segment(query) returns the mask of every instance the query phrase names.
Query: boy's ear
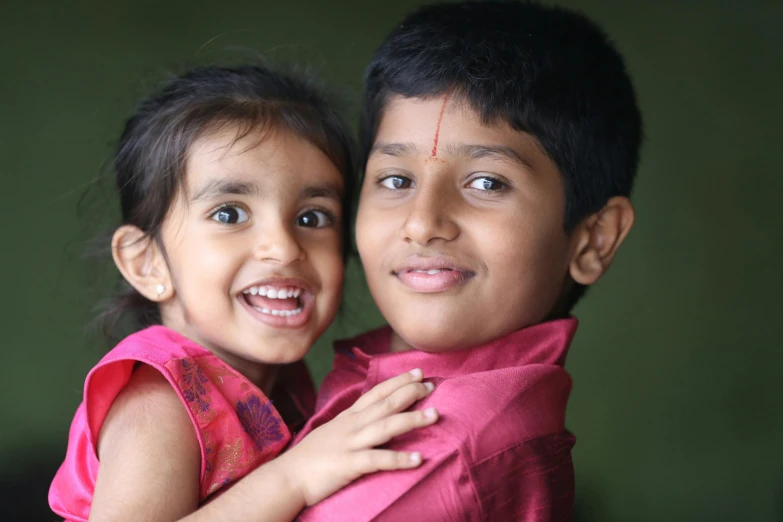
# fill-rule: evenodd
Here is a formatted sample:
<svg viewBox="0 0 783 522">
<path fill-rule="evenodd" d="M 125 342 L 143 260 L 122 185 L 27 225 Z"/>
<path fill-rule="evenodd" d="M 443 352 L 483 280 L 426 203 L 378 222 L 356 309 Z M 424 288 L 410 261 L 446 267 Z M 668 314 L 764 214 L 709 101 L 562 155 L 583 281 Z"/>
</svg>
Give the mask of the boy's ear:
<svg viewBox="0 0 783 522">
<path fill-rule="evenodd" d="M 570 274 L 574 281 L 583 285 L 590 285 L 596 282 L 608 269 L 619 247 L 632 227 L 635 217 L 635 211 L 629 199 L 625 197 L 619 196 L 610 199 L 602 209 L 584 220 L 579 224 L 573 234 L 575 249 L 569 268 Z"/>
<path fill-rule="evenodd" d="M 137 227 L 132 225 L 123 225 L 116 230 L 112 238 L 112 254 L 115 264 L 127 282 L 143 296 L 153 302 L 162 302 L 172 297 L 174 293 L 171 277 L 164 255 L 156 242 Z"/>
</svg>

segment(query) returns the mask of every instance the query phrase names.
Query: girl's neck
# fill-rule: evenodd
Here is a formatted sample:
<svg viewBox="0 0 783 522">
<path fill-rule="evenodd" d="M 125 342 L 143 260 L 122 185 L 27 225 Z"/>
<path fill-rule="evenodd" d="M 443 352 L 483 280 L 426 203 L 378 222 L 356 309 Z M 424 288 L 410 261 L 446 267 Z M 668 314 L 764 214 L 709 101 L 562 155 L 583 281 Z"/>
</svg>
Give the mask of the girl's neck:
<svg viewBox="0 0 783 522">
<path fill-rule="evenodd" d="M 240 373 L 251 382 L 255 385 L 268 397 L 270 396 L 277 380 L 279 365 L 274 365 L 249 361 L 238 357 L 230 353 L 220 350 L 210 350 L 213 354 L 219 358 L 225 363 Z"/>
<path fill-rule="evenodd" d="M 220 347 L 206 343 L 191 331 L 186 324 L 180 324 L 176 321 L 170 321 L 164 316 L 163 324 L 183 336 L 200 345 L 205 349 L 209 351 L 226 364 L 241 374 L 252 383 L 256 386 L 268 397 L 269 397 L 276 383 L 278 373 L 279 365 L 263 363 L 255 361 L 248 360 Z"/>
</svg>

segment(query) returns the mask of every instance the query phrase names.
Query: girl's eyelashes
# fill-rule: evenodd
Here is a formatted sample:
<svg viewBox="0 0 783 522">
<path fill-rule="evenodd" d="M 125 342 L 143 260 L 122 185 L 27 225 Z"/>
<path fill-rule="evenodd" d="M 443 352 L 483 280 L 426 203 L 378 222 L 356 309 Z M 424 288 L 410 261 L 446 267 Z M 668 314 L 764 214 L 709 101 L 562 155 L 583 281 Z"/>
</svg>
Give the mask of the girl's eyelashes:
<svg viewBox="0 0 783 522">
<path fill-rule="evenodd" d="M 297 226 L 309 228 L 321 228 L 333 225 L 335 222 L 335 216 L 330 212 L 324 209 L 312 208 L 304 211 L 297 216 L 296 221 Z"/>
<path fill-rule="evenodd" d="M 246 210 L 236 203 L 224 203 L 210 213 L 210 219 L 224 225 L 232 225 L 241 224 L 249 221 L 249 216 Z"/>
</svg>

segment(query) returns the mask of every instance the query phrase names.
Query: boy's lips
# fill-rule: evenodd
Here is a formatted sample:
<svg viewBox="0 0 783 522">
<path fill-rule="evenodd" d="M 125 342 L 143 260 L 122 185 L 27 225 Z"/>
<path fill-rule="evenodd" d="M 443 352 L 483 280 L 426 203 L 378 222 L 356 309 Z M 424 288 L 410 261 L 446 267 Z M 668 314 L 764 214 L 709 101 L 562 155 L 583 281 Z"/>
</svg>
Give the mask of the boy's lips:
<svg viewBox="0 0 783 522">
<path fill-rule="evenodd" d="M 298 278 L 272 277 L 257 281 L 246 287 L 237 295 L 237 299 L 251 314 L 255 318 L 268 326 L 287 328 L 297 328 L 307 324 L 312 311 L 315 298 L 310 286 L 307 282 Z"/>
<path fill-rule="evenodd" d="M 423 293 L 433 293 L 444 292 L 454 287 L 462 284 L 474 276 L 475 272 L 463 266 L 451 257 L 445 256 L 424 257 L 420 256 L 410 256 L 392 272 L 405 286 L 416 292 Z"/>
</svg>

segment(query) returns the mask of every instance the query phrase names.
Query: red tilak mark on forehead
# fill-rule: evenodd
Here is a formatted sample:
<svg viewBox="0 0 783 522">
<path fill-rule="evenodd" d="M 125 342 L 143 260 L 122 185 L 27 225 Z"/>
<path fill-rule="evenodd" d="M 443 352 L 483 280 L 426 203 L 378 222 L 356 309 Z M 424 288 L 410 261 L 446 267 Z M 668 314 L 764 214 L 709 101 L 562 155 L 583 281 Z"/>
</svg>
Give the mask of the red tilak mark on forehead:
<svg viewBox="0 0 783 522">
<path fill-rule="evenodd" d="M 444 99 L 437 124 L 433 142 L 432 154 L 430 155 L 435 158 L 437 154 L 437 149 L 439 137 L 439 133 L 446 106 L 448 102 L 452 90 L 451 86 L 446 93 Z"/>
</svg>

